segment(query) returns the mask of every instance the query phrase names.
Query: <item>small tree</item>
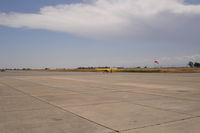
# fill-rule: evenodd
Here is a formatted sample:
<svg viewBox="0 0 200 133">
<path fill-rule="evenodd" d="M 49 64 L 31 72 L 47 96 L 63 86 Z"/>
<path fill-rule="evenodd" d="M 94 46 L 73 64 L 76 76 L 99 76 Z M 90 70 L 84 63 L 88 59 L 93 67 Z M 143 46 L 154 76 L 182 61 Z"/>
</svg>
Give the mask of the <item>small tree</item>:
<svg viewBox="0 0 200 133">
<path fill-rule="evenodd" d="M 200 63 L 196 62 L 194 63 L 194 67 L 200 68 Z"/>
<path fill-rule="evenodd" d="M 190 68 L 193 68 L 194 66 L 194 64 L 191 60 L 188 64 Z"/>
</svg>

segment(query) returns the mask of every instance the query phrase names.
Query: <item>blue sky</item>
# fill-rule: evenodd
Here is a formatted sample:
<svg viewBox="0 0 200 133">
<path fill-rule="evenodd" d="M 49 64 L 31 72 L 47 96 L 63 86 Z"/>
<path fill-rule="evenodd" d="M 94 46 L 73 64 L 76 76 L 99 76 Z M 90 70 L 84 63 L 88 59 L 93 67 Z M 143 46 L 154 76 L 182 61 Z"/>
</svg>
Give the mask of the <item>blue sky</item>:
<svg viewBox="0 0 200 133">
<path fill-rule="evenodd" d="M 15 1 L 11 0 L 0 0 L 0 13 L 4 15 L 0 15 L 0 68 L 43 68 L 47 67 L 54 68 L 67 68 L 83 66 L 123 66 L 127 67 L 144 66 L 154 66 L 153 60 L 160 60 L 162 66 L 182 66 L 186 65 L 188 61 L 200 61 L 200 49 L 199 30 L 200 14 L 198 4 L 200 4 L 199 0 L 187 0 L 184 5 L 192 5 L 189 13 L 187 7 L 181 8 L 178 12 L 174 9 L 169 13 L 160 13 L 160 9 L 155 11 L 157 15 L 153 14 L 131 14 L 132 10 L 137 8 L 134 2 L 129 5 L 128 0 L 126 4 L 122 3 L 112 4 L 106 2 L 110 0 L 101 0 L 105 3 L 99 2 L 91 3 L 91 1 L 69 0 L 19 0 Z M 45 19 L 51 12 L 56 13 L 55 24 L 54 19 Z M 97 15 L 92 18 L 90 13 L 94 13 L 94 8 L 98 10 L 101 14 Z M 105 12 L 99 11 L 100 8 L 110 9 Z M 166 9 L 171 8 L 171 3 L 168 3 Z M 83 3 L 85 4 L 77 7 L 77 3 Z M 123 10 L 116 8 L 120 6 L 124 8 Z M 40 8 L 44 8 L 43 12 L 40 11 Z M 147 11 L 153 11 L 150 7 Z M 120 15 L 116 15 L 119 9 Z M 43 7 L 51 6 L 51 8 L 45 8 Z M 152 0 L 153 3 L 158 1 Z M 122 12 L 123 17 L 120 16 Z M 31 14 L 35 15 L 33 18 Z M 157 3 L 160 4 L 162 7 L 162 3 Z M 58 7 L 57 5 L 63 5 Z"/>
</svg>

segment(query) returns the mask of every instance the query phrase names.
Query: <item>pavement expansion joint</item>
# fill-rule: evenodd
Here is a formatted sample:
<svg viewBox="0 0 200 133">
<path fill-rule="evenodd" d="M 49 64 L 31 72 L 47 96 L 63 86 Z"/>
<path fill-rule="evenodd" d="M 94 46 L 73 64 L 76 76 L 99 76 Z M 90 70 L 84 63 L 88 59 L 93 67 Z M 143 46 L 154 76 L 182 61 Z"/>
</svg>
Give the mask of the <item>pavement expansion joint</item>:
<svg viewBox="0 0 200 133">
<path fill-rule="evenodd" d="M 23 98 L 25 96 L 0 96 L 0 99 L 13 98 Z"/>
<path fill-rule="evenodd" d="M 72 114 L 78 117 L 88 121 L 95 124 L 103 127 L 111 130 L 115 132 L 119 132 L 119 131 L 114 129 L 101 124 L 94 121 L 86 118 L 82 116 L 72 112 L 68 110 L 62 108 L 62 107 L 55 105 L 43 100 L 44 99 L 42 99 L 35 97 L 35 98 L 39 99 L 39 100 L 51 105 L 64 111 Z"/>
<path fill-rule="evenodd" d="M 168 124 L 176 122 L 188 120 L 196 118 L 200 118 L 200 116 L 196 116 L 192 117 L 189 117 L 176 120 L 166 122 L 155 124 L 145 126 L 134 128 L 127 129 L 121 130 L 119 131 L 121 132 L 124 131 L 122 132 L 126 131 L 138 129 L 141 129 L 151 127 L 162 125 Z"/>
<path fill-rule="evenodd" d="M 74 128 L 74 123 L 78 122 L 78 126 L 83 124 L 84 129 L 85 127 L 84 123 L 96 131 L 101 132 L 101 129 L 107 133 L 118 133 L 144 131 L 159 131 L 163 130 L 175 132 L 183 130 L 186 132 L 199 132 L 199 123 L 200 119 L 199 108 L 200 97 L 199 88 L 200 82 L 199 75 L 186 74 L 182 75 L 170 75 L 166 74 L 162 75 L 156 74 L 149 74 L 148 76 L 145 74 L 124 74 L 124 78 L 119 72 L 114 76 L 106 78 L 104 77 L 99 77 L 95 74 L 87 78 L 88 75 L 83 74 L 79 75 L 75 73 L 70 76 L 70 74 L 57 74 L 47 73 L 46 75 L 38 74 L 44 77 L 40 77 L 36 74 L 27 74 L 27 77 L 17 73 L 17 76 L 13 77 L 11 75 L 6 77 L 0 78 L 0 85 L 2 93 L 0 97 L 0 100 L 2 100 L 1 115 L 8 125 L 3 125 L 3 131 L 6 130 L 11 131 L 12 128 L 22 128 L 16 133 L 25 128 L 24 125 L 28 117 L 24 117 L 22 123 L 17 123 L 13 121 L 22 115 L 29 115 L 31 111 L 35 112 L 33 117 L 33 121 L 27 121 L 33 124 L 35 130 L 40 127 L 35 128 L 41 120 L 35 119 L 38 112 L 48 112 L 57 115 L 57 111 L 60 117 L 65 116 L 69 116 L 76 119 L 70 128 Z M 163 88 L 167 91 L 163 91 L 162 88 L 152 88 L 152 90 L 145 86 L 146 82 L 157 85 L 166 85 L 171 84 L 176 86 L 173 88 Z M 119 85 L 113 85 L 118 82 L 137 83 L 145 84 L 143 87 L 122 87 Z M 69 128 L 65 125 L 71 124 L 71 121 L 65 121 L 65 124 L 52 125 L 58 127 Z M 49 127 L 45 127 L 41 130 L 52 130 L 49 132 L 55 132 Z M 59 118 L 55 117 L 53 122 L 61 122 Z M 44 120 L 49 117 L 48 113 Z M 191 79 L 186 78 L 191 75 Z M 90 130 L 87 127 L 86 132 Z M 117 109 L 120 107 L 121 111 Z M 7 114 L 6 112 L 12 112 Z M 96 80 L 97 82 L 92 82 Z"/>
<path fill-rule="evenodd" d="M 38 83 L 31 81 L 26 81 L 22 79 L 15 79 L 18 80 L 23 81 L 35 84 L 40 86 L 44 86 L 49 87 L 56 89 L 60 89 L 62 88 L 58 87 L 52 86 L 54 87 L 44 84 L 46 85 L 39 83 Z M 66 93 L 67 91 L 79 94 L 83 94 L 80 92 L 79 92 L 71 90 L 67 90 Z"/>
<path fill-rule="evenodd" d="M 177 99 L 181 100 L 190 101 L 200 102 L 200 100 L 196 100 L 187 98 L 178 97 L 166 95 L 161 94 L 151 93 L 140 92 L 125 90 L 121 90 L 123 91 L 115 91 L 118 92 L 125 92 L 130 93 L 143 94 L 156 96 L 160 96 L 165 97 Z"/>
<path fill-rule="evenodd" d="M 55 105 L 43 100 L 44 99 L 41 99 L 32 95 L 29 94 L 15 88 L 5 83 L 2 83 L 5 85 L 22 93 L 26 95 L 34 98 L 41 101 L 42 102 L 46 103 L 54 107 L 66 112 L 73 114 L 73 115 L 88 121 L 95 124 L 108 129 L 116 132 L 120 132 L 119 131 L 106 126 L 91 120 L 79 115 L 67 110 Z"/>
<path fill-rule="evenodd" d="M 31 111 L 36 110 L 34 111 L 39 110 L 43 110 L 52 109 L 50 108 L 39 108 L 37 109 L 30 109 L 16 110 L 12 110 L 4 111 L 0 111 L 0 113 L 4 113 L 4 112 L 8 113 L 6 112 L 20 112 Z"/>
<path fill-rule="evenodd" d="M 118 103 L 122 103 L 122 101 L 118 101 L 114 102 L 106 102 L 96 103 L 90 104 L 76 105 L 68 105 L 71 107 L 79 107 L 90 106 L 95 105 L 93 106 L 97 105 L 108 104 Z M 67 106 L 60 106 L 63 107 L 69 107 Z"/>
<path fill-rule="evenodd" d="M 150 108 L 159 110 L 164 111 L 172 112 L 186 115 L 193 117 L 192 116 L 194 117 L 197 116 L 192 114 L 186 113 L 181 112 L 168 109 L 164 109 L 157 107 L 150 106 L 136 103 L 134 102 L 128 102 L 128 103 L 141 106 Z"/>
</svg>

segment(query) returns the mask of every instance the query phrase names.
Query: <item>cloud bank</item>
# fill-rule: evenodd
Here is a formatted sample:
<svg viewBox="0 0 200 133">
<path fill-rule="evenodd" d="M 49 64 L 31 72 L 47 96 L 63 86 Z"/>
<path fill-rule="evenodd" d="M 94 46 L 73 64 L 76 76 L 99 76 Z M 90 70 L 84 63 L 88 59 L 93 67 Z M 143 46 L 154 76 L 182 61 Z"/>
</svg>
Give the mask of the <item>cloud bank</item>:
<svg viewBox="0 0 200 133">
<path fill-rule="evenodd" d="M 76 35 L 90 38 L 101 39 L 113 39 L 143 41 L 168 41 L 178 43 L 186 42 L 189 43 L 196 43 L 200 42 L 200 5 L 193 5 L 187 4 L 182 0 L 87 0 L 83 3 L 69 4 L 53 6 L 48 6 L 41 8 L 38 13 L 18 13 L 14 12 L 8 13 L 0 13 L 0 25 L 5 26 L 17 28 L 21 28 L 42 29 L 56 31 L 61 32 L 65 32 Z"/>
</svg>

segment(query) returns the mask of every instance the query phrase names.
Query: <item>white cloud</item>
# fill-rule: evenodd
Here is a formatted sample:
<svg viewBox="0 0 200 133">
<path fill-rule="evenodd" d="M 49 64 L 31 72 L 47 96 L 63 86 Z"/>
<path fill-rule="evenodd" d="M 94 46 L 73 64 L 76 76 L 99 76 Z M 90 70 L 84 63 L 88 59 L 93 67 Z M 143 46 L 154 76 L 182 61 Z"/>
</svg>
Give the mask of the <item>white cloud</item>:
<svg viewBox="0 0 200 133">
<path fill-rule="evenodd" d="M 34 29 L 43 29 L 64 32 L 87 37 L 91 38 L 106 39 L 132 39 L 138 41 L 167 41 L 176 42 L 180 43 L 185 42 L 195 43 L 200 42 L 200 38 L 198 37 L 200 33 L 200 5 L 191 5 L 187 4 L 182 0 L 86 0 L 86 3 L 71 4 L 52 6 L 48 6 L 41 8 L 39 12 L 31 14 L 29 13 L 0 13 L 0 25 L 5 26 L 20 28 L 24 27 Z"/>
</svg>

